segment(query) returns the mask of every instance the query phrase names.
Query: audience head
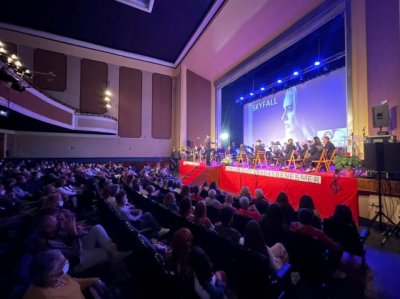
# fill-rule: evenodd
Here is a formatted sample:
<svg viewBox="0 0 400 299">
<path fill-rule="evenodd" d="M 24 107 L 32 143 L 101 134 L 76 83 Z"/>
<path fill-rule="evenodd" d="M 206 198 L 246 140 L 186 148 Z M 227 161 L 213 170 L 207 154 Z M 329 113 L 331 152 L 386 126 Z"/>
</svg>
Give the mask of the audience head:
<svg viewBox="0 0 400 299">
<path fill-rule="evenodd" d="M 181 189 L 180 196 L 181 194 L 182 198 L 190 195 L 190 189 L 188 185 L 183 185 Z"/>
<path fill-rule="evenodd" d="M 214 180 L 212 183 L 211 181 L 209 188 L 212 189 L 217 190 L 218 188 L 217 189 L 217 184 Z"/>
<path fill-rule="evenodd" d="M 260 253 L 266 254 L 267 252 L 266 246 L 264 240 L 264 239 L 260 225 L 257 221 L 253 220 L 251 220 L 246 224 L 244 232 L 244 245 L 250 249 Z"/>
<path fill-rule="evenodd" d="M 266 226 L 269 228 L 283 228 L 284 226 L 284 217 L 281 208 L 278 204 L 274 203 L 270 205 L 269 205 L 264 216 L 262 220 L 263 227 Z"/>
<path fill-rule="evenodd" d="M 119 185 L 117 184 L 109 184 L 111 185 L 107 186 L 107 190 L 106 190 L 109 197 L 115 197 L 116 194 L 119 190 Z"/>
<path fill-rule="evenodd" d="M 280 192 L 277 197 L 276 199 L 276 203 L 281 207 L 285 207 L 290 205 L 289 202 L 289 200 L 287 194 L 283 192 Z"/>
<path fill-rule="evenodd" d="M 308 195 L 303 195 L 300 199 L 299 205 L 299 209 L 306 208 L 311 210 L 311 211 L 315 210 L 315 207 L 312 198 Z"/>
<path fill-rule="evenodd" d="M 232 206 L 234 202 L 234 200 L 233 195 L 229 194 L 228 194 L 225 196 L 224 203 L 226 205 Z"/>
<path fill-rule="evenodd" d="M 220 210 L 220 216 L 219 218 L 223 226 L 230 226 L 233 220 L 233 209 L 229 207 L 225 207 Z"/>
<path fill-rule="evenodd" d="M 192 245 L 193 238 L 192 234 L 190 230 L 186 228 L 181 228 L 175 232 L 172 237 L 171 242 L 172 257 L 178 262 L 182 263 L 188 263 L 189 255 Z"/>
<path fill-rule="evenodd" d="M 190 213 L 191 215 L 192 210 L 192 206 L 191 199 L 188 197 L 184 197 L 181 202 L 179 211 L 181 216 L 187 217 Z"/>
<path fill-rule="evenodd" d="M 115 198 L 118 205 L 119 206 L 125 206 L 127 203 L 128 202 L 125 191 L 120 191 L 116 193 Z"/>
<path fill-rule="evenodd" d="M 192 193 L 195 194 L 199 194 L 200 191 L 198 186 L 196 185 L 197 186 L 193 186 L 192 189 Z"/>
<path fill-rule="evenodd" d="M 314 216 L 311 210 L 310 210 L 306 208 L 303 208 L 299 210 L 298 215 L 300 223 L 301 223 L 304 225 L 312 225 Z"/>
<path fill-rule="evenodd" d="M 37 287 L 47 288 L 48 287 L 56 287 L 60 285 L 62 277 L 66 275 L 69 269 L 69 264 L 68 260 L 64 257 L 60 250 L 50 250 L 39 253 L 33 260 L 30 265 L 29 271 L 31 279 L 32 284 Z"/>
<path fill-rule="evenodd" d="M 340 223 L 348 224 L 353 223 L 353 220 L 352 213 L 349 207 L 345 205 L 337 205 L 335 209 L 335 211 L 333 217 L 334 220 Z"/>
<path fill-rule="evenodd" d="M 216 195 L 216 191 L 214 189 L 210 189 L 208 192 L 208 197 L 211 199 L 215 199 Z"/>
<path fill-rule="evenodd" d="M 150 196 L 154 191 L 155 193 L 155 187 L 153 185 L 149 184 L 148 184 L 145 189 Z"/>
<path fill-rule="evenodd" d="M 246 210 L 248 209 L 250 204 L 249 202 L 249 198 L 245 196 L 242 196 L 239 201 L 241 209 Z"/>
<path fill-rule="evenodd" d="M 199 219 L 205 217 L 207 217 L 207 212 L 206 203 L 203 201 L 198 201 L 195 206 L 195 210 L 194 213 L 195 219 Z"/>
<path fill-rule="evenodd" d="M 251 198 L 251 195 L 249 187 L 245 186 L 244 185 L 241 189 L 240 196 L 244 196 L 248 198 Z"/>
<path fill-rule="evenodd" d="M 255 198 L 258 199 L 264 199 L 265 197 L 263 192 L 262 189 L 255 189 Z"/>
<path fill-rule="evenodd" d="M 175 196 L 173 192 L 168 192 L 165 196 L 163 201 L 165 206 L 171 205 L 175 203 L 176 201 L 176 200 Z"/>
</svg>

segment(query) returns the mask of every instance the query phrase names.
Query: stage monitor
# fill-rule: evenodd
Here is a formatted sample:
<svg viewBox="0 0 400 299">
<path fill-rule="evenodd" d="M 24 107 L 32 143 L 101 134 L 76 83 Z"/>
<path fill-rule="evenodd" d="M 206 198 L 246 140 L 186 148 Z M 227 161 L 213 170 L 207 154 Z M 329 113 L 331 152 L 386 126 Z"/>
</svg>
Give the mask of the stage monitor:
<svg viewBox="0 0 400 299">
<path fill-rule="evenodd" d="M 389 107 L 388 104 L 385 104 L 383 105 L 372 107 L 373 125 L 374 128 L 387 127 L 389 127 L 390 123 L 389 111 Z"/>
</svg>

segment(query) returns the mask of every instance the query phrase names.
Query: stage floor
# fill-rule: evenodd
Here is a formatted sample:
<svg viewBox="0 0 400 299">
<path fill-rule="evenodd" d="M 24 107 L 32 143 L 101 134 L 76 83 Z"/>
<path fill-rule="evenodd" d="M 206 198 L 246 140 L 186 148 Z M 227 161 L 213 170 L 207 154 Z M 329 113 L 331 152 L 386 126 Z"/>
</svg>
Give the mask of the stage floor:
<svg viewBox="0 0 400 299">
<path fill-rule="evenodd" d="M 315 206 L 323 218 L 331 216 L 338 204 L 344 204 L 350 208 L 353 214 L 353 219 L 358 223 L 359 212 L 357 190 L 357 179 L 353 177 L 343 176 L 344 175 L 334 176 L 334 172 L 328 173 L 307 173 L 297 170 L 278 170 L 275 168 L 267 168 L 257 169 L 233 166 L 207 166 L 203 163 L 180 161 L 180 172 L 181 176 L 185 176 L 196 171 L 200 173 L 199 169 L 206 169 L 209 167 L 218 167 L 220 172 L 218 185 L 220 189 L 233 194 L 239 194 L 242 186 L 248 186 L 253 194 L 255 189 L 262 189 L 266 197 L 274 202 L 279 192 L 284 192 L 288 194 L 290 202 L 296 210 L 298 207 L 299 201 L 302 195 L 307 194 L 313 198 Z"/>
</svg>

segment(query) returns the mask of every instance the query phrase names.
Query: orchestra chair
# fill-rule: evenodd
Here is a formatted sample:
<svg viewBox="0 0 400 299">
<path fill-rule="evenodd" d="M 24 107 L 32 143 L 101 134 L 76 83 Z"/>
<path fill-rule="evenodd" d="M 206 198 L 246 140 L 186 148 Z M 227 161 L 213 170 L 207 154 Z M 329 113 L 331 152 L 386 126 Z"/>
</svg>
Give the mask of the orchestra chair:
<svg viewBox="0 0 400 299">
<path fill-rule="evenodd" d="M 304 160 L 299 157 L 296 158 L 296 151 L 294 150 L 293 149 L 289 159 L 287 160 L 286 160 L 288 164 L 287 165 L 290 170 L 291 165 L 293 165 L 293 169 L 299 168 L 298 163 L 304 162 L 302 161 Z"/>
<path fill-rule="evenodd" d="M 325 150 L 324 148 L 322 152 L 319 160 L 312 160 L 311 163 L 315 163 L 317 164 L 315 168 L 314 172 L 320 172 L 321 166 L 326 165 L 326 148 Z"/>
<path fill-rule="evenodd" d="M 244 161 L 248 164 L 249 161 L 247 153 L 243 152 L 241 152 L 240 151 L 239 156 L 237 161 L 239 166 L 243 166 L 242 165 Z"/>
<path fill-rule="evenodd" d="M 258 150 L 258 151 L 255 158 L 253 162 L 254 166 L 255 169 L 256 167 L 256 166 L 261 164 L 262 167 L 263 165 L 266 164 L 268 165 L 268 161 L 266 157 L 266 151 L 260 150 Z"/>
<path fill-rule="evenodd" d="M 330 171 L 330 167 L 333 162 L 334 156 L 335 158 L 335 154 L 337 150 L 336 148 L 335 148 L 332 153 L 330 157 L 326 157 L 325 162 L 325 168 L 327 173 L 331 172 Z"/>
</svg>

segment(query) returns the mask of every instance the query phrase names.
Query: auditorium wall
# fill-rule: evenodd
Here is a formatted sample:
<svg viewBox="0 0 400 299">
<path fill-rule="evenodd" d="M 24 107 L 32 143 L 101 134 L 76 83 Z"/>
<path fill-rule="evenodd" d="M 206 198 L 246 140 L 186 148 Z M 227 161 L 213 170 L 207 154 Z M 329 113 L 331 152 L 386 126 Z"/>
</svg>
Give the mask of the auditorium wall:
<svg viewBox="0 0 400 299">
<path fill-rule="evenodd" d="M 118 136 L 107 137 L 92 135 L 84 137 L 77 134 L 52 134 L 40 133 L 9 132 L 8 144 L 10 157 L 111 157 L 117 156 L 158 157 L 169 156 L 171 146 L 175 141 L 176 135 L 174 129 L 176 101 L 175 77 L 178 73 L 175 69 L 151 63 L 41 38 L 21 33 L 0 29 L 0 40 L 14 44 L 23 63 L 32 70 L 45 73 L 51 70 L 58 70 L 56 77 L 48 77 L 36 74 L 36 78 L 42 78 L 33 82 L 41 86 L 44 93 L 67 105 L 86 112 L 103 114 L 106 110 L 101 101 L 103 96 L 101 92 L 93 93 L 91 89 L 102 90 L 107 87 L 113 92 L 111 108 L 106 114 L 119 120 Z M 45 57 L 50 57 L 51 62 L 45 61 Z M 154 76 L 161 80 L 153 80 Z M 161 130 L 159 124 L 163 125 Z"/>
<path fill-rule="evenodd" d="M 400 9 L 398 0 L 385 0 L 384 3 L 374 0 L 366 0 L 366 34 L 367 56 L 368 96 L 369 116 L 369 134 L 374 135 L 379 129 L 372 128 L 372 116 L 371 107 L 380 105 L 382 101 L 387 100 L 391 109 L 393 120 L 391 133 L 400 137 L 399 123 L 400 119 L 399 107 L 400 101 L 400 20 L 399 16 Z"/>
</svg>

